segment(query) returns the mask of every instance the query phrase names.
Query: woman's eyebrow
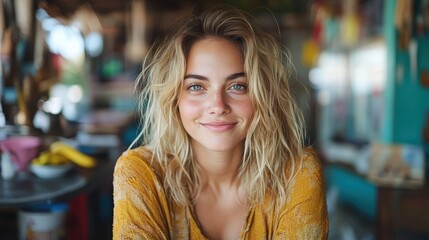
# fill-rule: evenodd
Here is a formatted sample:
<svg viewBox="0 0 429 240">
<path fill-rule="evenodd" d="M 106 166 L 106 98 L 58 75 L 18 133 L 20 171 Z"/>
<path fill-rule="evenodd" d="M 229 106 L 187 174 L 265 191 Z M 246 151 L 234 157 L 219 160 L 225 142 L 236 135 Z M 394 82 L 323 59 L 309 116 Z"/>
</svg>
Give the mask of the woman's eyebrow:
<svg viewBox="0 0 429 240">
<path fill-rule="evenodd" d="M 185 75 L 184 79 L 192 78 L 195 79 L 199 80 L 203 80 L 207 81 L 208 80 L 207 77 L 201 75 L 195 74 L 187 74 L 189 75 Z M 240 73 L 235 73 L 230 75 L 226 77 L 226 80 L 232 80 L 241 77 L 245 77 L 245 73 L 243 72 L 238 72 Z"/>
<path fill-rule="evenodd" d="M 189 75 L 185 75 L 184 79 L 193 78 L 193 79 L 204 80 L 208 80 L 205 76 L 194 74 L 187 74 Z"/>
<path fill-rule="evenodd" d="M 244 72 L 241 72 L 237 73 L 230 75 L 225 79 L 227 80 L 231 80 L 242 77 L 245 77 L 245 73 Z"/>
</svg>

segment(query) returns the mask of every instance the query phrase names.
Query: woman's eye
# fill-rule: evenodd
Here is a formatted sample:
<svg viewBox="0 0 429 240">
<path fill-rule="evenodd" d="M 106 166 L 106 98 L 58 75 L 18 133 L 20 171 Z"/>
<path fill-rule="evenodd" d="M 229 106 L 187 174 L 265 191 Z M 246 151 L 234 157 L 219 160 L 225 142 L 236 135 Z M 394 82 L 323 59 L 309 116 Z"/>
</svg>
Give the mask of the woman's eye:
<svg viewBox="0 0 429 240">
<path fill-rule="evenodd" d="M 247 90 L 247 84 L 239 83 L 235 83 L 237 84 L 233 84 L 230 88 L 232 90 L 242 92 L 246 92 Z"/>
<path fill-rule="evenodd" d="M 192 84 L 188 86 L 187 89 L 187 90 L 194 91 L 199 91 L 203 90 L 203 87 L 200 85 L 196 84 Z"/>
</svg>

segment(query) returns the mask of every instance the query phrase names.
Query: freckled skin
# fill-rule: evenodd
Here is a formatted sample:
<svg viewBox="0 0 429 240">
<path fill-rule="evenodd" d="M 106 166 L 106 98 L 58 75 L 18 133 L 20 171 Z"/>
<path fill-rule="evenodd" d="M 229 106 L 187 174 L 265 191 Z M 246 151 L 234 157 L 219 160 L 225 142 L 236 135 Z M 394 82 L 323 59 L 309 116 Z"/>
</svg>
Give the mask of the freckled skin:
<svg viewBox="0 0 429 240">
<path fill-rule="evenodd" d="M 254 111 L 251 100 L 247 91 L 247 79 L 244 73 L 244 65 L 243 60 L 238 50 L 232 43 L 227 40 L 218 38 L 211 38 L 197 41 L 191 48 L 188 57 L 184 84 L 179 101 L 179 106 L 180 116 L 185 129 L 192 139 L 193 147 L 198 147 L 216 151 L 242 151 L 242 145 L 250 124 Z"/>
</svg>

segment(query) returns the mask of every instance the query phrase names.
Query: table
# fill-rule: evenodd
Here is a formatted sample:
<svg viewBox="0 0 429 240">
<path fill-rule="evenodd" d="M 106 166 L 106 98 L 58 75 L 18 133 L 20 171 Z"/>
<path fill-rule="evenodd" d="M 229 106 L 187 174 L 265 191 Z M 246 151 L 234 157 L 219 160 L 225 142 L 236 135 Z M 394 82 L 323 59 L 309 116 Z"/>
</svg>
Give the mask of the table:
<svg viewBox="0 0 429 240">
<path fill-rule="evenodd" d="M 20 208 L 35 204 L 44 203 L 51 203 L 57 201 L 65 201 L 94 187 L 100 180 L 106 171 L 111 173 L 114 163 L 110 160 L 98 161 L 98 165 L 92 169 L 85 169 L 77 167 L 62 177 L 47 179 L 40 178 L 28 172 L 20 173 L 11 180 L 0 179 L 0 207 L 15 208 Z"/>
<path fill-rule="evenodd" d="M 68 196 L 75 195 L 87 186 L 89 182 L 89 180 L 74 172 L 60 178 L 50 179 L 43 179 L 33 176 L 29 173 L 22 173 L 11 180 L 0 180 L 0 207 L 12 207 L 17 208 L 24 207 L 28 205 L 36 204 L 45 202 L 49 203 Z"/>
<path fill-rule="evenodd" d="M 92 169 L 76 168 L 63 177 L 48 179 L 41 179 L 30 173 L 19 175 L 10 180 L 6 180 L 0 179 L 0 210 L 2 225 L 0 228 L 0 239 L 16 239 L 18 235 L 17 221 L 18 213 L 21 209 L 26 209 L 35 205 L 51 205 L 57 203 L 65 203 L 70 204 L 70 211 L 67 217 L 71 224 L 67 226 L 67 231 L 73 239 L 97 239 L 102 234 L 107 235 L 111 232 L 107 226 L 111 226 L 111 220 L 100 215 L 100 197 L 106 195 L 111 196 L 110 189 L 107 188 L 112 186 L 113 175 L 113 171 L 116 159 L 107 160 L 109 158 L 104 158 L 105 160 L 98 160 L 97 166 Z M 109 205 L 103 207 L 109 209 L 114 207 Z M 76 205 L 77 202 L 84 205 Z M 103 239 L 112 239 L 107 237 Z"/>
<path fill-rule="evenodd" d="M 327 183 L 339 189 L 340 200 L 344 201 L 349 205 L 351 205 L 370 220 L 373 220 L 375 224 L 375 238 L 380 240 L 389 239 L 429 239 L 429 183 L 418 187 L 394 186 L 386 186 L 380 185 L 357 173 L 352 167 L 342 164 L 327 164 L 324 171 L 327 175 Z"/>
</svg>

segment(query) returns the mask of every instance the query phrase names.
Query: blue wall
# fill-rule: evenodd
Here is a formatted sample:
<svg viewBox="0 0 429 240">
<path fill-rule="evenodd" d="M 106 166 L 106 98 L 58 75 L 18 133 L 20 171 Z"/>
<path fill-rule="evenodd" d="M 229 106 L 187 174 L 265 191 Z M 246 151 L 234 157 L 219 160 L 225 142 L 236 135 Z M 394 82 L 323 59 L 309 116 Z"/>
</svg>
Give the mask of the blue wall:
<svg viewBox="0 0 429 240">
<path fill-rule="evenodd" d="M 411 70 L 411 64 L 409 50 L 402 50 L 398 48 L 397 39 L 398 32 L 394 24 L 396 0 L 392 0 L 385 3 L 384 24 L 384 35 L 386 40 L 388 51 L 388 73 L 387 86 L 385 94 L 385 107 L 386 107 L 383 136 L 383 141 L 386 142 L 422 145 L 422 131 L 426 117 L 429 112 L 429 89 L 423 87 L 420 83 L 420 78 L 421 72 L 425 69 L 429 72 L 429 33 L 427 30 L 424 36 L 417 36 L 413 33 L 413 38 L 416 42 L 418 46 L 417 61 L 417 73 L 413 74 Z M 398 67 L 403 69 L 402 76 L 402 81 L 397 73 Z M 417 5 L 421 4 L 421 1 L 416 1 Z"/>
<path fill-rule="evenodd" d="M 422 70 L 425 69 L 429 72 L 429 37 L 427 33 L 426 35 L 415 39 L 418 44 L 417 65 L 417 73 L 413 75 L 410 65 L 410 55 L 408 51 L 397 50 L 396 61 L 396 66 L 400 65 L 404 66 L 404 78 L 402 82 L 395 80 L 395 93 L 394 104 L 395 110 L 393 116 L 394 120 L 393 139 L 396 142 L 422 145 L 422 129 L 423 129 L 427 113 L 429 113 L 429 88 L 424 88 L 420 83 L 420 78 Z"/>
<path fill-rule="evenodd" d="M 326 185 L 330 188 L 334 188 L 338 190 L 339 196 L 338 200 L 342 203 L 352 207 L 370 219 L 375 220 L 377 211 L 377 190 L 374 184 L 369 182 L 365 178 L 358 176 L 351 172 L 340 167 L 332 165 L 325 168 Z"/>
</svg>

